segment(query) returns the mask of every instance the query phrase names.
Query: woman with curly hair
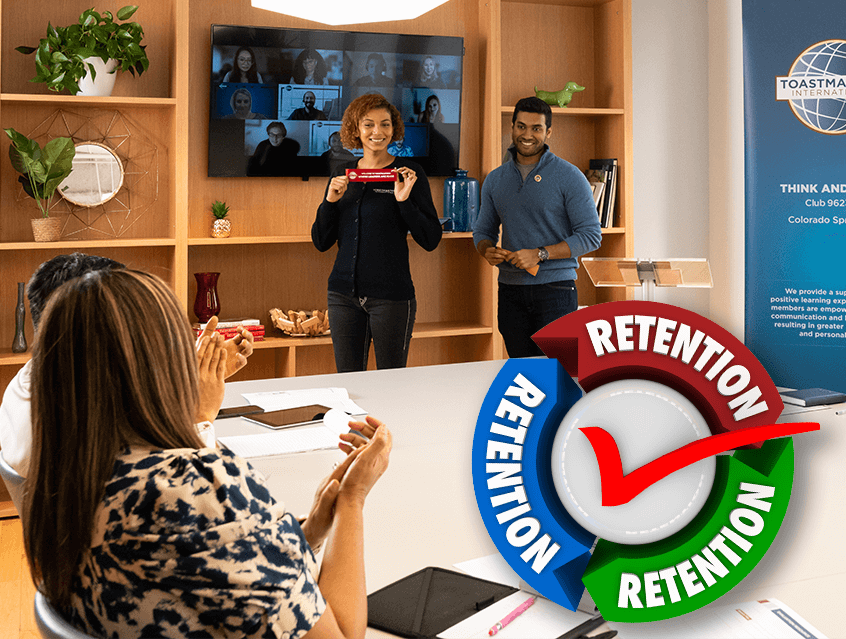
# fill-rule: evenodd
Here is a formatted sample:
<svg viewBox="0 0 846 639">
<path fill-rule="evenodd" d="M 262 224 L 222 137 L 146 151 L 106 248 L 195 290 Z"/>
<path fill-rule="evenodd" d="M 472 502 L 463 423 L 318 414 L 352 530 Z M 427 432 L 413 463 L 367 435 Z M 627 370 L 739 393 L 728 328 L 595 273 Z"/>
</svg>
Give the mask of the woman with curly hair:
<svg viewBox="0 0 846 639">
<path fill-rule="evenodd" d="M 407 158 L 396 158 L 388 152 L 388 145 L 404 137 L 405 130 L 399 111 L 381 94 L 366 94 L 352 101 L 343 116 L 340 134 L 344 148 L 364 150 L 362 158 L 341 164 L 333 172 L 312 228 L 312 240 L 318 250 L 327 251 L 337 243 L 338 251 L 328 283 L 328 299 L 333 347 L 338 372 L 366 370 L 371 339 L 374 346 L 377 369 L 405 367 L 416 313 L 416 300 L 409 264 L 408 234 L 427 251 L 435 250 L 443 234 L 427 178 L 420 165 Z M 354 168 L 391 170 L 397 176 L 394 182 L 350 181 L 345 170 Z"/>
<path fill-rule="evenodd" d="M 327 65 L 322 55 L 314 49 L 309 48 L 303 50 L 298 56 L 294 63 L 294 71 L 292 77 L 291 82 L 295 84 L 308 85 L 324 85 L 328 84 L 327 71 Z"/>
<path fill-rule="evenodd" d="M 231 70 L 224 75 L 223 82 L 244 83 L 263 83 L 262 75 L 257 71 L 255 54 L 250 47 L 242 46 L 236 52 L 234 59 L 235 64 Z"/>
</svg>

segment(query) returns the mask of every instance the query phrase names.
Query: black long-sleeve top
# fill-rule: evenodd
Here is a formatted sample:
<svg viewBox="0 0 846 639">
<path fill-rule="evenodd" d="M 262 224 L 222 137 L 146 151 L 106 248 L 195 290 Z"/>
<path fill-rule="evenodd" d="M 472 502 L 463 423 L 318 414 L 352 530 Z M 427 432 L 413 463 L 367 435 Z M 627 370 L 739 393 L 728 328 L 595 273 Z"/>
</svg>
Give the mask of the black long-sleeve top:
<svg viewBox="0 0 846 639">
<path fill-rule="evenodd" d="M 435 250 L 441 240 L 442 230 L 432 199 L 428 179 L 419 164 L 404 158 L 396 158 L 386 169 L 409 167 L 417 173 L 417 180 L 408 199 L 402 202 L 395 200 L 393 182 L 350 182 L 345 193 L 338 202 L 330 203 L 325 198 L 319 207 L 312 229 L 312 239 L 316 248 L 323 253 L 338 243 L 338 252 L 328 283 L 329 290 L 348 295 L 399 301 L 413 299 L 415 295 L 410 272 L 407 235 L 409 231 L 414 240 L 427 251 Z M 333 173 L 333 177 L 344 174 L 346 168 L 355 168 L 357 160 L 341 164 Z"/>
</svg>

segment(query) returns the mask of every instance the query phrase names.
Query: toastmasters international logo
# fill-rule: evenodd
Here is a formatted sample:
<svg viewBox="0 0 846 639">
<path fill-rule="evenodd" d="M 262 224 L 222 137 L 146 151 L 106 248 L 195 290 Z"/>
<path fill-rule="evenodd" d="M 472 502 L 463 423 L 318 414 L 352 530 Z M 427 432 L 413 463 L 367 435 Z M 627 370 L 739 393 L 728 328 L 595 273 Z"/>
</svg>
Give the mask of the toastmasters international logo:
<svg viewBox="0 0 846 639">
<path fill-rule="evenodd" d="M 792 435 L 819 429 L 819 424 L 774 424 L 784 407 L 777 390 L 761 364 L 744 345 L 717 324 L 679 307 L 651 302 L 628 301 L 596 305 L 558 319 L 533 337 L 550 359 L 508 359 L 491 386 L 480 411 L 473 443 L 472 471 L 477 504 L 490 537 L 511 567 L 540 594 L 570 609 L 576 609 L 586 587 L 604 617 L 611 621 L 640 622 L 671 618 L 696 610 L 726 593 L 748 575 L 772 544 L 787 510 L 794 471 Z"/>
<path fill-rule="evenodd" d="M 810 46 L 797 57 L 790 69 L 789 75 L 776 78 L 776 101 L 788 101 L 795 116 L 806 126 L 820 133 L 836 135 L 846 133 L 846 40 L 827 40 Z"/>
</svg>

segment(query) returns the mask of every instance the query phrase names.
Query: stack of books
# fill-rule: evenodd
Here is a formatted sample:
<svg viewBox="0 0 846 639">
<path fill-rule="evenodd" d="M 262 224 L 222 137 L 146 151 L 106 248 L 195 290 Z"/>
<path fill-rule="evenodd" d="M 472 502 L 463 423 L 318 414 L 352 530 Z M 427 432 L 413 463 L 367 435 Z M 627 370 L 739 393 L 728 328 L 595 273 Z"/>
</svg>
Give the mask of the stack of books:
<svg viewBox="0 0 846 639">
<path fill-rule="evenodd" d="M 237 327 L 242 326 L 248 330 L 253 336 L 255 342 L 263 341 L 265 338 L 265 328 L 260 320 L 251 318 L 243 318 L 243 319 L 219 321 L 216 328 L 216 332 L 222 334 L 225 339 L 229 339 L 238 334 Z M 201 334 L 207 324 L 194 323 L 193 327 L 196 337 Z"/>
<path fill-rule="evenodd" d="M 616 198 L 618 168 L 618 161 L 615 157 L 610 159 L 590 159 L 589 168 L 585 174 L 592 188 L 600 222 L 601 228 L 611 228 L 614 223 L 614 214 Z"/>
</svg>

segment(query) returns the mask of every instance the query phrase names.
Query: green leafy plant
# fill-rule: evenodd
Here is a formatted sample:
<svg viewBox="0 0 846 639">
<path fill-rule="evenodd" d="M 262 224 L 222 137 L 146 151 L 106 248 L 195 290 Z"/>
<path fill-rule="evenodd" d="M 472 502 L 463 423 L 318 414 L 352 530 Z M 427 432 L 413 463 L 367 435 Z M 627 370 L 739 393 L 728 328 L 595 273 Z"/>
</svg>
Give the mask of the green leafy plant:
<svg viewBox="0 0 846 639">
<path fill-rule="evenodd" d="M 219 200 L 216 200 L 212 205 L 212 213 L 216 219 L 224 219 L 227 215 L 229 211 L 229 206 L 226 205 L 226 203 Z"/>
<path fill-rule="evenodd" d="M 54 27 L 48 22 L 47 37 L 40 40 L 38 48 L 23 46 L 15 48 L 19 52 L 26 54 L 36 53 L 35 59 L 37 74 L 30 82 L 45 82 L 49 89 L 57 92 L 66 89 L 75 94 L 79 92 L 79 81 L 89 70 L 93 79 L 97 76 L 93 66 L 84 62 L 84 58 L 99 57 L 104 63 L 111 59 L 117 60 L 119 70 L 139 75 L 149 68 L 149 61 L 145 52 L 146 45 L 140 44 L 144 34 L 142 27 L 136 22 L 115 22 L 111 12 L 106 11 L 101 14 L 92 8 L 82 13 L 77 24 L 64 27 Z M 139 7 L 130 5 L 122 8 L 117 12 L 118 20 L 127 21 Z"/>
<path fill-rule="evenodd" d="M 75 146 L 72 138 L 58 137 L 51 140 L 42 149 L 37 141 L 31 139 L 12 128 L 3 129 L 12 142 L 9 150 L 9 154 L 13 168 L 21 174 L 17 180 L 22 183 L 25 192 L 36 200 L 43 217 L 49 217 L 49 203 L 59 185 L 72 171 L 72 163 L 75 153 Z"/>
</svg>

